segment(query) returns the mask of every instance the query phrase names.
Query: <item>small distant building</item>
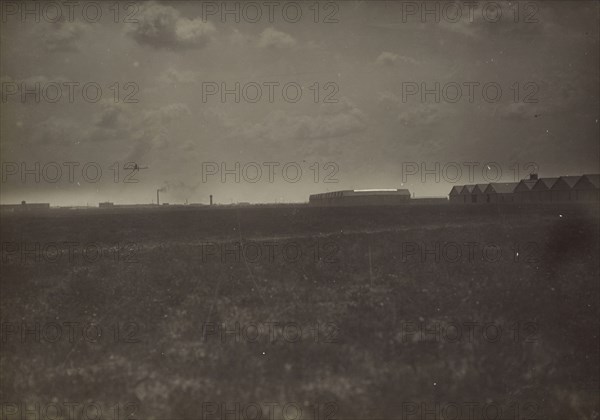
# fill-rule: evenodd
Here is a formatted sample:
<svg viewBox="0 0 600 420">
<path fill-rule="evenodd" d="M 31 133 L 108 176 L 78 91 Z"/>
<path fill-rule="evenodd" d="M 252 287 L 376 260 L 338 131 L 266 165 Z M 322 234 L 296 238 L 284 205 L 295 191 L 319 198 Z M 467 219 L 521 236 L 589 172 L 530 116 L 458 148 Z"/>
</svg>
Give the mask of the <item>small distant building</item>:
<svg viewBox="0 0 600 420">
<path fill-rule="evenodd" d="M 50 208 L 50 204 L 48 203 L 27 203 L 23 200 L 21 204 L 21 209 L 26 211 L 45 210 L 49 210 Z"/>
<path fill-rule="evenodd" d="M 22 201 L 21 204 L 17 204 L 1 205 L 2 211 L 12 212 L 29 211 L 42 211 L 50 209 L 50 203 L 27 203 L 26 201 Z"/>
<path fill-rule="evenodd" d="M 575 201 L 575 192 L 573 188 L 581 178 L 581 176 L 561 176 L 554 184 L 551 189 L 551 201 L 555 202 L 570 201 Z"/>
<path fill-rule="evenodd" d="M 15 207 L 18 207 L 18 205 L 6 205 L 2 204 L 4 205 L 0 205 L 0 211 L 3 212 L 13 212 L 15 211 Z"/>
<path fill-rule="evenodd" d="M 99 204 L 99 208 L 109 208 L 114 207 L 114 203 L 112 202 L 100 202 Z"/>
<path fill-rule="evenodd" d="M 521 180 L 515 189 L 514 194 L 514 201 L 519 202 L 532 202 L 534 201 L 532 189 L 538 181 L 532 180 Z"/>
<path fill-rule="evenodd" d="M 462 197 L 460 194 L 463 187 L 462 185 L 460 186 L 454 186 L 451 190 L 449 194 L 449 201 L 454 203 L 461 202 L 462 202 Z"/>
<path fill-rule="evenodd" d="M 548 202 L 552 201 L 552 194 L 550 190 L 554 184 L 558 179 L 557 177 L 552 177 L 548 178 L 539 178 L 538 180 L 532 189 L 532 195 L 533 201 L 538 202 Z"/>
<path fill-rule="evenodd" d="M 460 195 L 462 198 L 461 202 L 466 203 L 473 203 L 473 199 L 472 194 L 475 185 L 465 185 L 462 189 Z"/>
<path fill-rule="evenodd" d="M 485 190 L 486 197 L 486 201 L 492 203 L 514 202 L 514 191 L 518 183 L 514 182 L 511 183 L 490 183 Z"/>
<path fill-rule="evenodd" d="M 520 181 L 515 189 L 514 193 L 514 201 L 519 202 L 534 202 L 534 195 L 533 188 L 536 184 L 538 182 L 538 178 L 537 174 L 530 174 L 529 179 L 525 179 Z"/>
<path fill-rule="evenodd" d="M 475 185 L 471 193 L 472 197 L 472 203 L 484 203 L 488 202 L 485 192 L 486 189 L 489 184 L 475 184 Z"/>
<path fill-rule="evenodd" d="M 574 185 L 573 189 L 575 192 L 575 201 L 587 201 L 600 202 L 600 174 L 588 174 L 582 176 L 578 182 Z"/>
<path fill-rule="evenodd" d="M 408 189 L 373 189 L 369 190 L 347 190 L 332 192 L 310 195 L 309 200 L 309 205 L 320 206 L 357 206 L 380 205 L 393 205 L 406 204 L 410 202 L 410 193 Z"/>
<path fill-rule="evenodd" d="M 472 204 L 477 203 L 483 203 L 487 202 L 484 192 L 488 185 L 489 184 L 474 184 L 472 185 L 457 186 L 453 187 L 449 195 L 450 201 L 456 203 Z"/>
</svg>

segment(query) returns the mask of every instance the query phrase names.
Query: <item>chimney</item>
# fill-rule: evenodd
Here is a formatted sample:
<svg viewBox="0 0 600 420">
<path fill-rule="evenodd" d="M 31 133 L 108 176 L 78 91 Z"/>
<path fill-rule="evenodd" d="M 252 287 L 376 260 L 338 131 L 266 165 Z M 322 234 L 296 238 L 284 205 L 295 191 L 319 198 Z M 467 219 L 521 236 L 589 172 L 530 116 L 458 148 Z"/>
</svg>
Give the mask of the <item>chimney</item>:
<svg viewBox="0 0 600 420">
<path fill-rule="evenodd" d="M 536 173 L 531 173 L 530 176 L 530 178 L 528 179 L 533 180 L 538 180 L 538 174 Z"/>
<path fill-rule="evenodd" d="M 213 197 L 214 196 L 210 195 L 210 204 L 212 207 L 213 203 Z"/>
<path fill-rule="evenodd" d="M 157 189 L 157 193 L 156 191 L 157 197 L 157 205 L 160 205 L 159 196 L 160 189 Z"/>
</svg>

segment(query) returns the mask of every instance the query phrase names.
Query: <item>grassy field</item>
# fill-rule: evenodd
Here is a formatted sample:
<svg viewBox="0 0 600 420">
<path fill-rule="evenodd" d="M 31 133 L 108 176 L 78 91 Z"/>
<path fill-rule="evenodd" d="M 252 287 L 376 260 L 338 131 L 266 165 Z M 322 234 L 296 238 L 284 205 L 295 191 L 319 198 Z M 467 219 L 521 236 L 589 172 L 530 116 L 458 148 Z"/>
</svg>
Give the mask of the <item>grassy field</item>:
<svg viewBox="0 0 600 420">
<path fill-rule="evenodd" d="M 180 208 L 88 210 L 2 215 L 2 256 L 0 292 L 2 331 L 0 363 L 3 418 L 18 418 L 15 410 L 62 408 L 62 418 L 68 418 L 65 402 L 71 402 L 75 413 L 99 408 L 103 418 L 172 419 L 423 419 L 428 418 L 599 419 L 600 254 L 598 208 L 572 205 L 539 207 L 423 205 L 374 208 Z"/>
</svg>

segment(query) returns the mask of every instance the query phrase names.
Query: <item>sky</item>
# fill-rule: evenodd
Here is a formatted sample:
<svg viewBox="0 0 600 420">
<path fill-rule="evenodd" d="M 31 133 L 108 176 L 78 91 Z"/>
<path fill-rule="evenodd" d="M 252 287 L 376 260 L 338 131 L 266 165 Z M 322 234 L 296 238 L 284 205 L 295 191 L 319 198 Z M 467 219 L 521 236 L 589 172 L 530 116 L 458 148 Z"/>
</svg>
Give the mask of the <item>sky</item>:
<svg viewBox="0 0 600 420">
<path fill-rule="evenodd" d="M 599 173 L 599 3 L 594 1 L 451 3 L 430 1 L 254 2 L 248 7 L 239 2 L 73 2 L 72 9 L 60 3 L 3 1 L 0 40 L 1 115 L 0 150 L 2 164 L 1 203 L 48 202 L 54 205 L 94 205 L 105 200 L 117 203 L 152 203 L 161 188 L 161 201 L 173 203 L 207 203 L 212 194 L 216 203 L 305 202 L 309 194 L 347 189 L 407 188 L 417 197 L 446 195 L 454 185 L 490 182 L 513 182 L 536 172 L 542 177 Z"/>
</svg>

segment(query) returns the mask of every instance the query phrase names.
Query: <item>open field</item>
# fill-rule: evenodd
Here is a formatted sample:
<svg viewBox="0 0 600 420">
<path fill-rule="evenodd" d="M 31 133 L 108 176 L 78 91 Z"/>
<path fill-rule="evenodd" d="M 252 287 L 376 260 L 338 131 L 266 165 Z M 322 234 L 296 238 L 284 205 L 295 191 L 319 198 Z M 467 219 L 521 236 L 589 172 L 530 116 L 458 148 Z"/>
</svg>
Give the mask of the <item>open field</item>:
<svg viewBox="0 0 600 420">
<path fill-rule="evenodd" d="M 410 419 L 439 418 L 566 419 L 597 419 L 599 415 L 600 256 L 598 207 L 570 205 L 544 207 L 431 205 L 372 208 L 177 208 L 62 211 L 2 215 L 0 394 L 5 415 L 19 403 L 45 407 L 67 401 L 101 405 L 103 418 L 114 419 L 117 404 L 120 419 L 182 419 L 223 418 L 222 404 L 234 411 L 227 418 L 266 418 L 269 406 L 275 419 Z M 252 403 L 262 407 L 262 417 L 257 417 Z"/>
</svg>

